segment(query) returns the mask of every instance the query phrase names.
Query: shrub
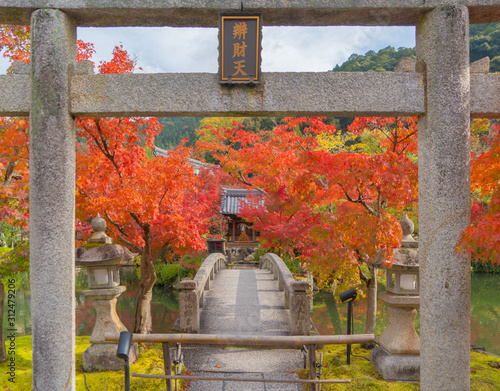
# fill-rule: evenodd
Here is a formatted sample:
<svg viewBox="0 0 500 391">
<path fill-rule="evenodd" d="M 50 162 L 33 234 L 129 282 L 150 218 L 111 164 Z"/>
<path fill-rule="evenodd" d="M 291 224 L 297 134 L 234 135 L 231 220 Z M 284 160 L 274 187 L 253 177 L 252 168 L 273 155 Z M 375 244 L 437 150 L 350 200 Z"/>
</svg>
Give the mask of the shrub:
<svg viewBox="0 0 500 391">
<path fill-rule="evenodd" d="M 165 286 L 166 287 L 170 287 L 174 286 L 183 278 L 188 276 L 188 270 L 182 267 L 177 263 L 173 264 L 166 264 L 155 265 L 155 270 L 157 275 L 157 279 L 156 284 Z"/>
</svg>

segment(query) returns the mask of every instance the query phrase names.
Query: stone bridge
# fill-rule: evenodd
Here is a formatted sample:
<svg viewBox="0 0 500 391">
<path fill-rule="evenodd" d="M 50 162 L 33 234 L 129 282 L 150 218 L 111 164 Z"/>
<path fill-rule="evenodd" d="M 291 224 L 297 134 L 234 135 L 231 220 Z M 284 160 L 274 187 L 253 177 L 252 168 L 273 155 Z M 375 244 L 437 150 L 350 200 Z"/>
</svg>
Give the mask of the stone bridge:
<svg viewBox="0 0 500 391">
<path fill-rule="evenodd" d="M 284 262 L 276 254 L 267 254 L 260 258 L 260 269 L 229 269 L 224 254 L 214 253 L 206 258 L 193 280 L 185 280 L 180 283 L 181 291 L 179 298 L 179 325 L 181 333 L 192 333 L 243 336 L 268 336 L 309 335 L 310 325 L 310 297 L 307 291 L 309 287 L 306 281 L 295 281 Z M 302 367 L 303 355 L 300 349 L 283 346 L 278 349 L 257 349 L 246 346 L 240 347 L 211 348 L 199 346 L 183 348 L 185 363 L 190 372 L 198 376 L 223 375 L 229 380 L 208 382 L 192 381 L 191 390 L 222 390 L 230 388 L 237 390 L 300 390 L 300 385 L 292 384 L 236 383 L 230 380 L 235 377 L 266 380 L 272 379 L 297 380 L 296 375 L 288 372 Z"/>
<path fill-rule="evenodd" d="M 281 258 L 274 254 L 265 254 L 260 260 L 260 269 L 228 269 L 225 255 L 215 252 L 206 258 L 193 280 L 185 280 L 180 283 L 181 292 L 179 298 L 179 327 L 181 333 L 274 335 L 309 335 L 310 325 L 310 307 L 309 284 L 304 281 L 296 281 Z"/>
</svg>

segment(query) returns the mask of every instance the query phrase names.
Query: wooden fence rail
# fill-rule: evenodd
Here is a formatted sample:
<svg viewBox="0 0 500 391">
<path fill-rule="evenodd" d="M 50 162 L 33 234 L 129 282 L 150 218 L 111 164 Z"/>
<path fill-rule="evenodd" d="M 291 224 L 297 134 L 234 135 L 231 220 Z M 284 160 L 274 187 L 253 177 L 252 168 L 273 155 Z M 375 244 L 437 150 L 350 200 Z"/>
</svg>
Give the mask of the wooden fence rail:
<svg viewBox="0 0 500 391">
<path fill-rule="evenodd" d="M 200 334 L 133 334 L 132 342 L 151 343 L 162 343 L 163 347 L 165 375 L 158 375 L 132 374 L 133 377 L 160 378 L 166 379 L 167 391 L 173 391 L 172 380 L 186 379 L 191 380 L 217 380 L 253 382 L 268 382 L 311 383 L 311 391 L 318 390 L 317 385 L 324 383 L 345 383 L 351 381 L 345 380 L 320 380 L 317 376 L 316 349 L 317 345 L 346 344 L 362 344 L 374 342 L 374 334 L 342 335 L 306 336 L 294 336 L 228 335 Z M 198 376 L 171 376 L 171 366 L 172 362 L 170 357 L 169 344 L 178 344 L 176 343 L 186 344 L 252 346 L 292 346 L 299 347 L 308 346 L 310 380 L 298 380 L 280 381 L 261 379 L 230 378 Z M 105 333 L 105 340 L 118 342 L 120 334 L 116 333 Z"/>
</svg>

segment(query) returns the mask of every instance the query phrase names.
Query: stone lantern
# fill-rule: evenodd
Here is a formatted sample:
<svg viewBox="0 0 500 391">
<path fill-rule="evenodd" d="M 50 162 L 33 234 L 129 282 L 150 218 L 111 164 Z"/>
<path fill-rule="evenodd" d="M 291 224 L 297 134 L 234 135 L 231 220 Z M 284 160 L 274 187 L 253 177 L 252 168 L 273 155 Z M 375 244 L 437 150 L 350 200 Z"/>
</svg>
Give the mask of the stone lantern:
<svg viewBox="0 0 500 391">
<path fill-rule="evenodd" d="M 225 244 L 226 240 L 224 239 L 208 238 L 210 239 L 207 239 L 208 252 L 209 254 L 214 253 L 220 253 L 225 254 Z"/>
<path fill-rule="evenodd" d="M 88 240 L 88 244 L 95 244 L 99 246 L 88 249 L 81 247 L 76 250 L 76 266 L 87 268 L 88 290 L 81 292 L 84 296 L 91 300 L 96 311 L 96 322 L 90 338 L 91 345 L 82 355 L 82 362 L 84 371 L 89 372 L 107 370 L 123 370 L 123 361 L 116 357 L 117 343 L 105 341 L 104 336 L 106 332 L 119 333 L 127 330 L 116 313 L 116 306 L 117 298 L 126 290 L 125 286 L 120 285 L 119 265 L 132 260 L 137 255 L 120 245 L 112 244 L 112 239 L 105 234 L 106 221 L 98 215 L 92 220 L 93 236 Z M 135 361 L 137 354 L 137 344 L 131 350 L 130 360 Z"/>
<path fill-rule="evenodd" d="M 380 258 L 376 263 L 382 268 L 386 270 L 386 291 L 379 294 L 379 298 L 388 304 L 389 318 L 389 324 L 378 340 L 380 346 L 372 350 L 370 356 L 371 361 L 385 380 L 410 381 L 418 381 L 420 372 L 420 340 L 414 326 L 414 322 L 419 304 L 419 279 L 418 244 L 411 235 L 414 228 L 414 223 L 405 216 L 400 222 L 403 232 L 402 246 L 394 251 L 395 260 L 393 264 L 385 266 Z"/>
</svg>

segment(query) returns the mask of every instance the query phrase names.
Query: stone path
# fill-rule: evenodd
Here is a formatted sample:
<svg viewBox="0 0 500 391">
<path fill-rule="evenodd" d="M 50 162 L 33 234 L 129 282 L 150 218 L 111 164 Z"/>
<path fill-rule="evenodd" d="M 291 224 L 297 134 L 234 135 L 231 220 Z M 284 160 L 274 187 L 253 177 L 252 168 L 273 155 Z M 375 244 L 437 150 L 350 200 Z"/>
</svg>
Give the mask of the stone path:
<svg viewBox="0 0 500 391">
<path fill-rule="evenodd" d="M 200 319 L 201 333 L 208 334 L 265 335 L 290 335 L 288 323 L 288 311 L 283 308 L 283 293 L 278 291 L 278 284 L 269 271 L 254 269 L 222 269 L 211 283 L 211 290 L 206 293 Z M 215 377 L 241 377 L 251 379 L 297 379 L 295 373 L 289 372 L 303 367 L 303 354 L 297 349 L 229 348 L 201 347 L 183 348 L 185 364 L 192 374 Z M 222 390 L 230 391 L 239 390 L 243 391 L 258 390 L 301 390 L 301 385 L 286 383 L 257 383 L 222 381 L 196 381 L 191 383 L 191 390 L 217 391 Z"/>
</svg>

